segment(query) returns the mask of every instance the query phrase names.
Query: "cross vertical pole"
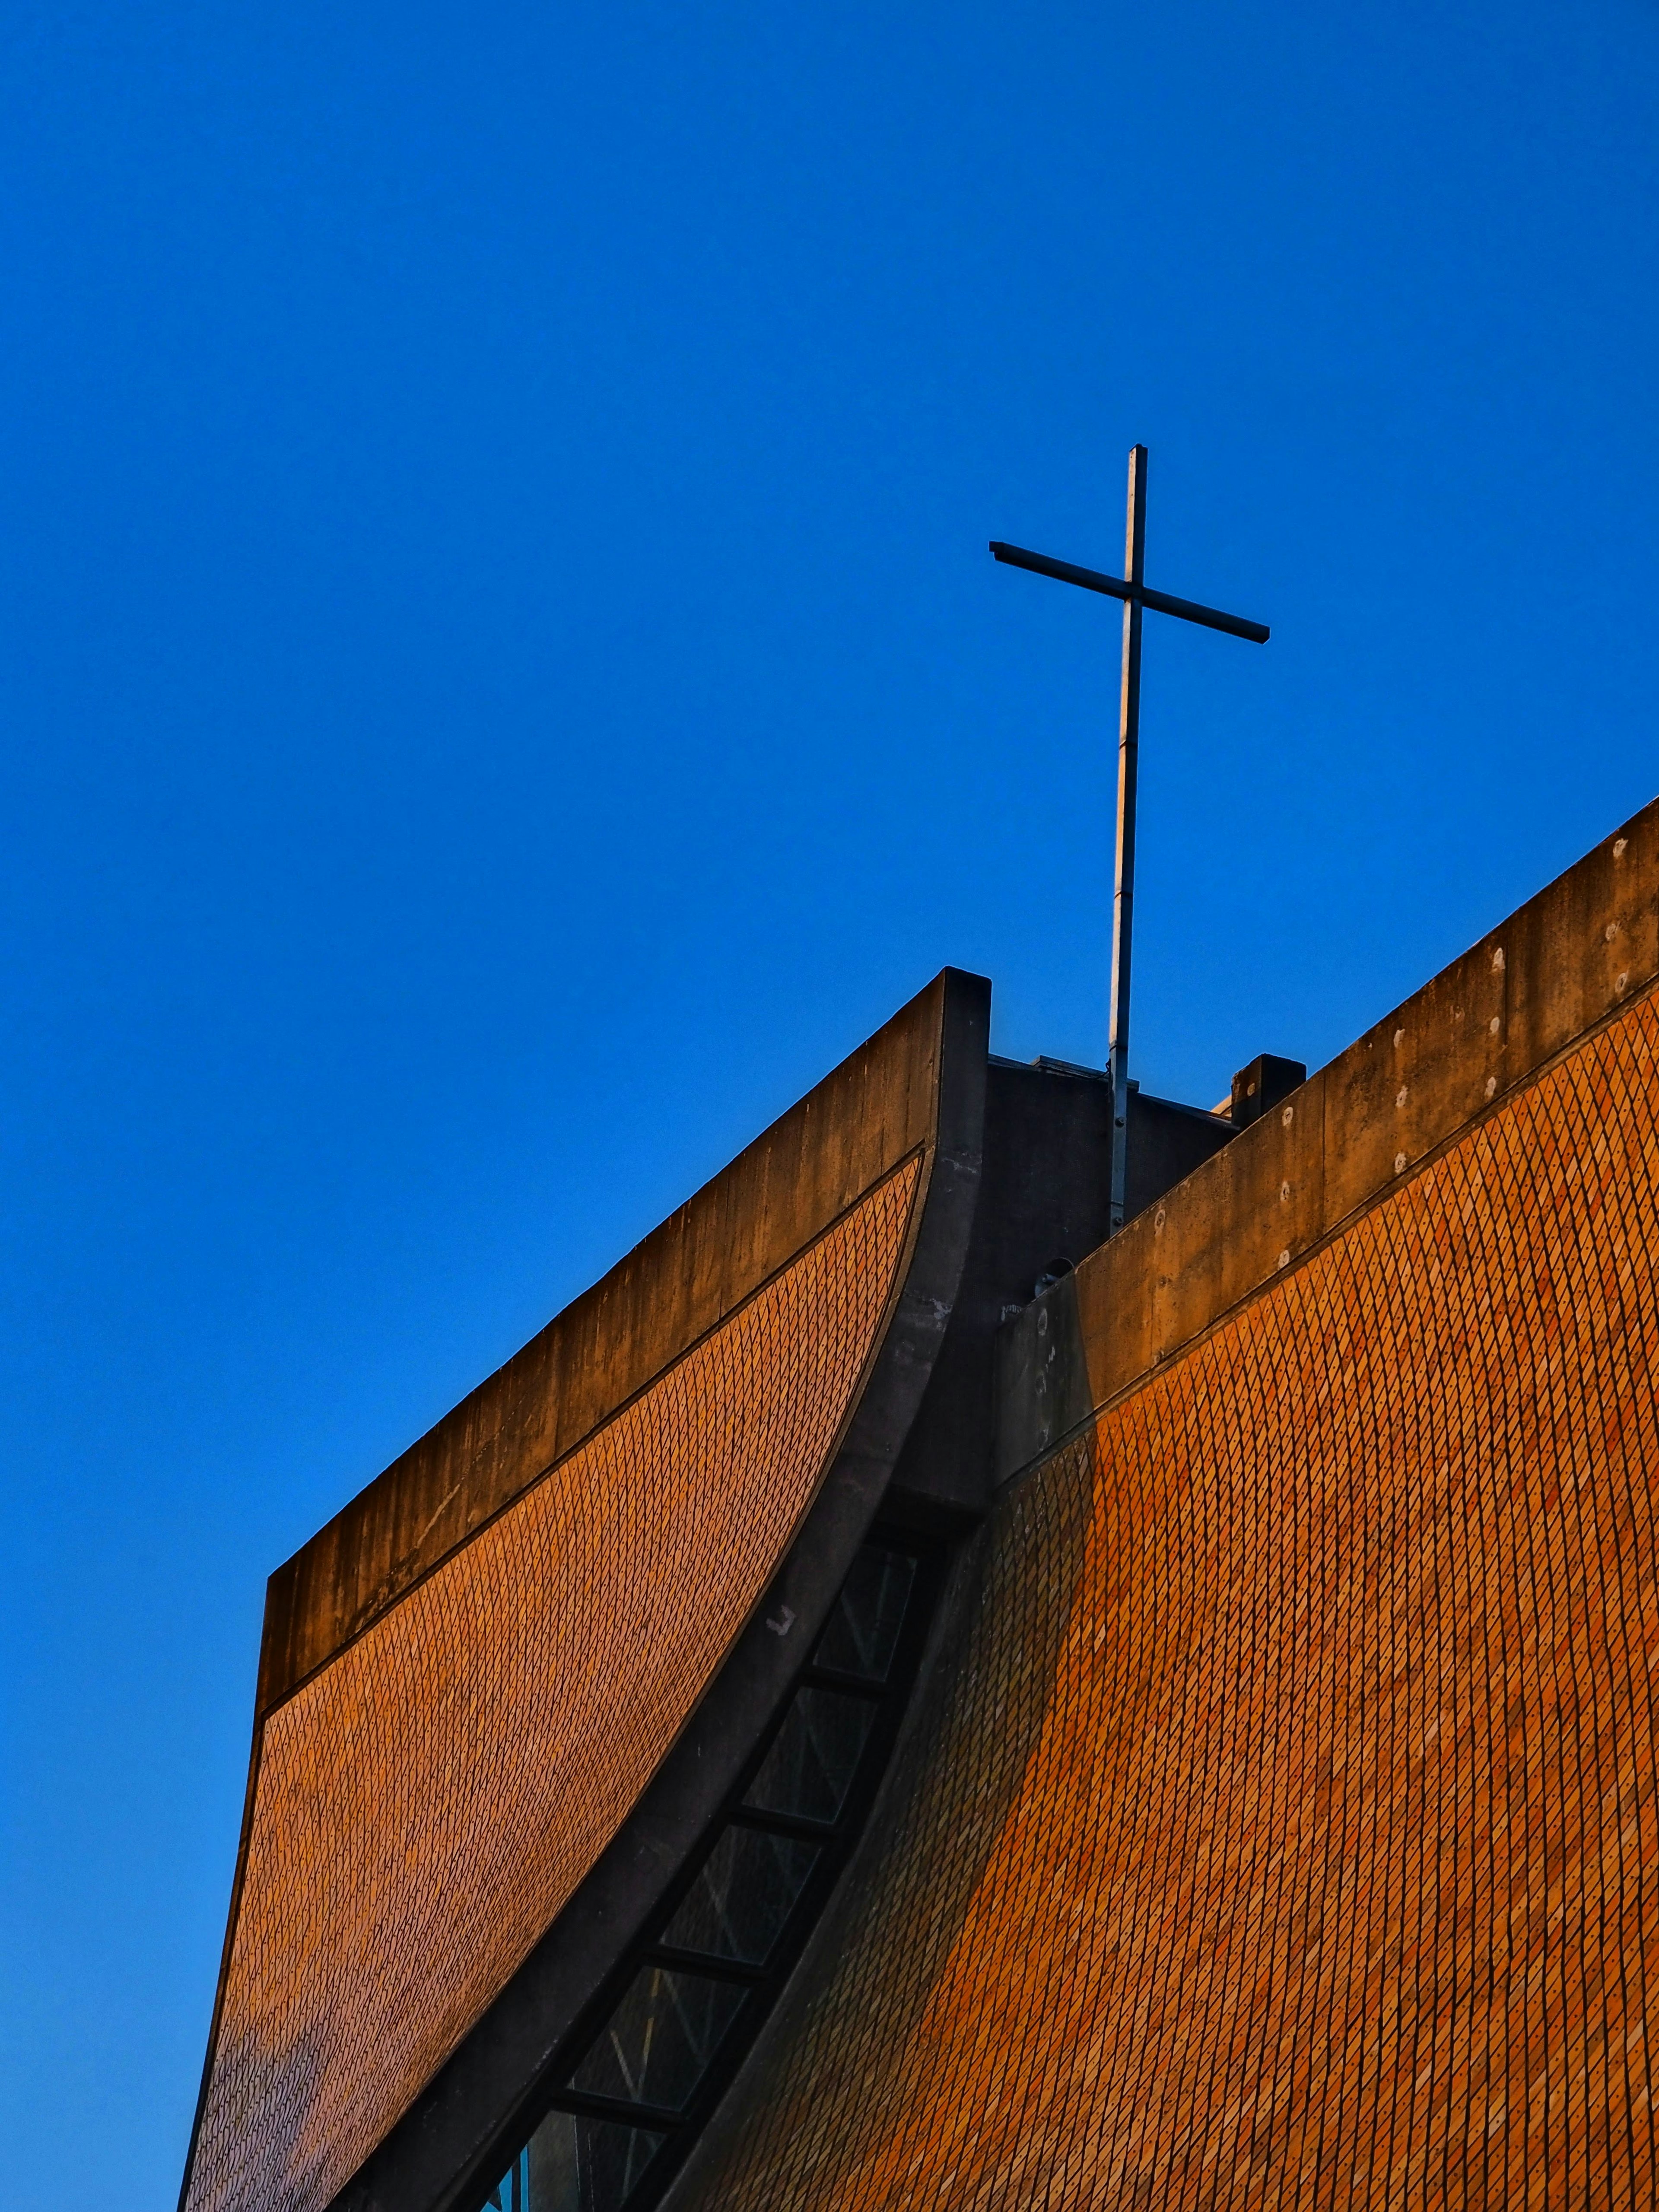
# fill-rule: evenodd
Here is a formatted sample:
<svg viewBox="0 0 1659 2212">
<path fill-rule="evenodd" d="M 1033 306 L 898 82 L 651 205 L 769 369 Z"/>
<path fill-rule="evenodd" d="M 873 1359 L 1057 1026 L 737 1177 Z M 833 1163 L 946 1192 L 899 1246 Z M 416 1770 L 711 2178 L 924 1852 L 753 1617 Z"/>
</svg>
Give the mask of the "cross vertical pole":
<svg viewBox="0 0 1659 2212">
<path fill-rule="evenodd" d="M 1118 599 L 1124 609 L 1109 1046 L 1111 1123 L 1108 1235 L 1122 1229 L 1126 1220 L 1130 1103 L 1128 1056 L 1142 631 L 1144 613 L 1147 608 L 1260 644 L 1268 641 L 1267 626 L 1146 587 L 1144 574 L 1147 448 L 1137 444 L 1129 453 L 1125 578 L 1118 578 L 1000 541 L 991 541 L 989 550 L 997 561 Z"/>
<path fill-rule="evenodd" d="M 1112 1115 L 1109 1235 L 1121 1231 L 1126 1219 L 1129 1101 L 1128 1050 L 1143 604 L 1147 451 L 1137 444 L 1128 456 L 1125 579 L 1133 594 L 1124 599 L 1109 1050 Z"/>
</svg>

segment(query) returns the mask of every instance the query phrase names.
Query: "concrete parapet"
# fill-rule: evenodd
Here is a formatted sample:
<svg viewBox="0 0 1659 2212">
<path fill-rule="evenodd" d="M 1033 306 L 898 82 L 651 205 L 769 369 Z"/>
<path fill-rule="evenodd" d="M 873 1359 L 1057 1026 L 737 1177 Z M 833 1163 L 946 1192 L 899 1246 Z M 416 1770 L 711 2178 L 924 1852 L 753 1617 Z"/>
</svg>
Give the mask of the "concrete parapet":
<svg viewBox="0 0 1659 2212">
<path fill-rule="evenodd" d="M 1654 801 L 1385 1018 L 1005 1325 L 999 1341 L 995 1480 L 1005 1482 L 1291 1266 L 1651 984 L 1659 974 L 1659 800 Z"/>
</svg>

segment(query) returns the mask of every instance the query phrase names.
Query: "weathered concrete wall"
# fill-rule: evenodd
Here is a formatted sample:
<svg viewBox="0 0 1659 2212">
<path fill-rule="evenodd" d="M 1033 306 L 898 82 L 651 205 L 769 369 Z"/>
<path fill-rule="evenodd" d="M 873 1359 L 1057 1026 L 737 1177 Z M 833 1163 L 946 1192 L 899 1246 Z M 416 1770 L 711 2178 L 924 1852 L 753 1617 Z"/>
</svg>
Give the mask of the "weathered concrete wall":
<svg viewBox="0 0 1659 2212">
<path fill-rule="evenodd" d="M 945 973 L 383 1473 L 270 1578 L 258 1686 L 258 1711 L 269 1711 L 459 1545 L 730 1314 L 904 1155 L 929 1143 L 935 1125 L 944 1008 L 954 970 Z M 989 988 L 963 977 L 982 997 Z"/>
</svg>

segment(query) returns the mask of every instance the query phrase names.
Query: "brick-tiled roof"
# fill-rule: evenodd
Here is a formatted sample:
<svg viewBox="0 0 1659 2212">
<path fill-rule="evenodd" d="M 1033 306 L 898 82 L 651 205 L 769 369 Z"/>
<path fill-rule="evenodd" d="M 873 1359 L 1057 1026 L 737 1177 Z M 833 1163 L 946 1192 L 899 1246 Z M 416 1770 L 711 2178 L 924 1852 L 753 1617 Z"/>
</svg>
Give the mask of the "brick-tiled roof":
<svg viewBox="0 0 1659 2212">
<path fill-rule="evenodd" d="M 593 1437 L 447 1559 L 270 1714 L 264 1723 L 240 1895 L 187 2203 L 191 2212 L 316 2212 L 352 2173 L 514 1972 L 630 1810 L 764 1589 L 817 1486 L 889 1306 L 921 1168 L 914 1156 Z"/>
<path fill-rule="evenodd" d="M 854 1873 L 715 2130 L 672 2199 L 677 2212 L 895 2212 L 910 2207 L 1000 2208 L 1645 2204 L 1656 2197 L 1649 2046 L 1659 2035 L 1659 1727 L 1649 1655 L 1659 1650 L 1654 1503 L 1659 1474 L 1659 1010 L 1649 996 L 1623 1010 L 1125 1395 L 1004 1493 L 984 1532 L 959 1620 Z"/>
</svg>

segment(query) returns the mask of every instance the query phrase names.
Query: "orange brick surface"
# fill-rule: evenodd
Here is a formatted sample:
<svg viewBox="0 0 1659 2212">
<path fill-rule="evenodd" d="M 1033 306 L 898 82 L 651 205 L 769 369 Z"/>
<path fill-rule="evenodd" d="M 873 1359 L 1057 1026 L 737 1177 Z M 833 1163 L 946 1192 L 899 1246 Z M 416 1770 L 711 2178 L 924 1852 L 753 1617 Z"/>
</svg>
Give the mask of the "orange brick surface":
<svg viewBox="0 0 1659 2212">
<path fill-rule="evenodd" d="M 315 2212 L 351 2174 L 507 1981 L 599 1856 L 678 1733 L 778 1564 L 823 1473 L 875 1342 L 896 1278 L 919 1173 L 915 1159 L 890 1176 L 630 1406 L 447 1560 L 270 1716 L 264 1725 L 243 1884 L 188 2201 L 191 2212 Z"/>
<path fill-rule="evenodd" d="M 1654 1516 L 1659 1468 L 1659 1017 L 1648 1000 L 1585 1042 L 1005 1492 L 980 1542 L 971 1588 L 853 1876 L 675 2203 L 686 2212 L 861 2212 L 861 2208 L 1648 2206 L 1656 2198 L 1649 2049 L 1659 2029 L 1659 1814 L 1652 1656 L 1659 1645 Z"/>
</svg>

